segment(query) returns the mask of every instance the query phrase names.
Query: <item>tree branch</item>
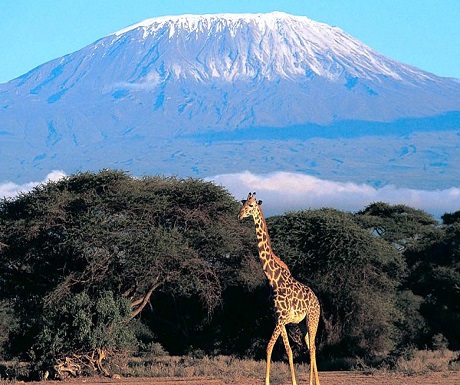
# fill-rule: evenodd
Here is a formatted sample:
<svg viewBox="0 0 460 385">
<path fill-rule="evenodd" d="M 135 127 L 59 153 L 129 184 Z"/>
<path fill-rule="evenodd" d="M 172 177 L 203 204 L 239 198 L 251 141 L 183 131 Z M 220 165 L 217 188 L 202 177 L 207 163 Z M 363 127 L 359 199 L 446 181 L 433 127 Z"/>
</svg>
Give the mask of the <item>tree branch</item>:
<svg viewBox="0 0 460 385">
<path fill-rule="evenodd" d="M 145 307 L 148 303 L 150 299 L 152 294 L 160 285 L 158 282 L 159 280 L 158 276 L 157 276 L 155 281 L 151 287 L 145 295 L 137 300 L 132 302 L 131 307 L 133 309 L 134 309 L 129 319 L 130 320 L 136 317 Z"/>
</svg>

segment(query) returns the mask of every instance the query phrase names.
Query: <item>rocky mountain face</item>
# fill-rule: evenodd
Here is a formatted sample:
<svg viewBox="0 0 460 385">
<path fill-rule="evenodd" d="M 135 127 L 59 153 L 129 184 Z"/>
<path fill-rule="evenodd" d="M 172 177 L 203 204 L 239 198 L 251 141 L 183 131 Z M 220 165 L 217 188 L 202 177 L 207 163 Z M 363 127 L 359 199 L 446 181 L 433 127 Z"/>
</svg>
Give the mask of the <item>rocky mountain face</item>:
<svg viewBox="0 0 460 385">
<path fill-rule="evenodd" d="M 450 165 L 459 156 L 439 134 L 444 131 L 446 139 L 460 129 L 460 81 L 442 78 L 383 56 L 338 28 L 315 22 L 307 18 L 275 12 L 268 14 L 185 15 L 150 19 L 109 35 L 78 51 L 44 64 L 24 75 L 0 86 L 0 169 L 3 178 L 23 180 L 39 172 L 45 173 L 58 167 L 68 172 L 107 167 L 121 168 L 137 174 L 163 173 L 204 177 L 244 169 L 259 172 L 281 170 L 305 172 L 321 176 L 348 179 L 358 178 L 376 185 L 395 182 L 390 173 L 398 168 L 413 175 L 415 179 L 423 182 L 426 172 L 439 174 L 448 185 Z M 376 150 L 378 161 L 373 170 L 375 177 L 358 176 L 367 152 Z M 379 148 L 377 137 L 385 137 L 398 147 Z M 421 148 L 407 156 L 402 148 Z"/>
</svg>

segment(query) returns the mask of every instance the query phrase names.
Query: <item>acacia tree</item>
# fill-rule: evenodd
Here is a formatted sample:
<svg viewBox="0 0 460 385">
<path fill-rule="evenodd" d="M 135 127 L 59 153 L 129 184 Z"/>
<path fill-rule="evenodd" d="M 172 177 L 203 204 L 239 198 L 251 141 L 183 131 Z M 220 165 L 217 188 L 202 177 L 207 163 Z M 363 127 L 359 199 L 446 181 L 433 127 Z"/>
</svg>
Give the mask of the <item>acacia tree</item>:
<svg viewBox="0 0 460 385">
<path fill-rule="evenodd" d="M 363 210 L 358 212 L 354 217 L 359 225 L 369 230 L 379 237 L 391 243 L 398 251 L 403 252 L 408 249 L 420 247 L 423 242 L 428 241 L 439 236 L 443 230 L 439 230 L 438 223 L 434 217 L 423 211 L 402 204 L 396 205 L 392 205 L 382 202 L 377 202 L 369 205 Z"/>
<path fill-rule="evenodd" d="M 71 356 L 87 357 L 99 369 L 102 358 L 110 351 L 133 346 L 133 336 L 126 332 L 128 323 L 145 308 L 154 293 L 163 290 L 188 295 L 198 295 L 209 314 L 218 305 L 226 279 L 232 278 L 231 267 L 247 254 L 246 229 L 237 222 L 238 203 L 223 188 L 199 180 L 157 177 L 135 179 L 122 172 L 105 170 L 98 173 L 80 173 L 56 182 L 48 182 L 14 199 L 4 199 L 0 206 L 0 257 L 1 297 L 13 302 L 20 324 L 11 338 L 14 353 L 28 356 L 38 361 L 54 361 Z M 79 339 L 71 338 L 79 327 L 88 338 Z"/>
<path fill-rule="evenodd" d="M 440 235 L 432 238 L 430 242 L 424 242 L 419 247 L 407 251 L 405 255 L 410 267 L 410 275 L 406 284 L 412 291 L 423 299 L 421 306 L 421 312 L 429 326 L 424 339 L 420 342 L 433 348 L 440 347 L 439 342 L 455 350 L 460 349 L 460 332 L 458 326 L 460 318 L 460 211 L 455 213 L 442 215 L 443 225 L 438 230 Z"/>
<path fill-rule="evenodd" d="M 443 224 L 438 223 L 430 214 L 402 205 L 391 205 L 381 202 L 370 205 L 364 210 L 356 214 L 355 219 L 358 223 L 394 245 L 403 256 L 408 266 L 408 275 L 402 283 L 402 290 L 399 296 L 400 310 L 404 315 L 401 320 L 401 328 L 407 332 L 402 337 L 402 344 L 411 344 L 423 348 L 427 346 L 434 347 L 439 344 L 437 340 L 446 338 L 445 342 L 453 349 L 458 349 L 460 345 L 460 334 L 456 326 L 460 319 L 460 266 L 459 251 L 460 237 L 459 212 L 447 213 L 442 216 Z"/>
</svg>

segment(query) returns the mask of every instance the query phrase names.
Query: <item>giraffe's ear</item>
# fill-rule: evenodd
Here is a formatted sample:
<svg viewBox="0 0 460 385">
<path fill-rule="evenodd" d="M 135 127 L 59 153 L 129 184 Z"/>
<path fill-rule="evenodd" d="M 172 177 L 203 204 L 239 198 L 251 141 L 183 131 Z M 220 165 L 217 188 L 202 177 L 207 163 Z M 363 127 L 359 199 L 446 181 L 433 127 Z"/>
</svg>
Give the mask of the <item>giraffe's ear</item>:
<svg viewBox="0 0 460 385">
<path fill-rule="evenodd" d="M 244 205 L 246 202 L 246 201 L 244 198 L 242 201 L 241 199 L 241 203 Z"/>
<path fill-rule="evenodd" d="M 256 203 L 260 206 L 262 204 L 262 200 L 260 200 Z"/>
</svg>

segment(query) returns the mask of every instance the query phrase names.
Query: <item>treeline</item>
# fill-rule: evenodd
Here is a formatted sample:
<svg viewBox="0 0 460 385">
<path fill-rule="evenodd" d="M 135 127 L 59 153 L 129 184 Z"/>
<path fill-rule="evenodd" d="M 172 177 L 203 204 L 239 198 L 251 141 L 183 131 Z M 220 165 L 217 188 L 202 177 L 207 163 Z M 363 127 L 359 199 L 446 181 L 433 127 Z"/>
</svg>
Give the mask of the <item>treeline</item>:
<svg viewBox="0 0 460 385">
<path fill-rule="evenodd" d="M 16 358 L 31 362 L 37 369 L 50 367 L 70 359 L 92 370 L 107 372 L 107 366 L 114 357 L 156 354 L 233 355 L 241 357 L 263 358 L 275 321 L 270 299 L 270 291 L 258 259 L 253 223 L 236 219 L 240 204 L 223 188 L 201 180 L 170 177 L 133 178 L 123 172 L 106 170 L 98 173 L 80 173 L 38 186 L 32 191 L 0 203 L 0 359 Z M 441 224 L 427 213 L 406 206 L 375 203 L 355 214 L 329 209 L 298 211 L 267 219 L 274 250 L 288 265 L 296 278 L 314 289 L 323 305 L 318 338 L 318 363 L 343 357 L 360 357 L 370 362 L 389 362 L 415 348 L 460 350 L 460 212 L 443 215 Z M 297 359 L 308 359 L 304 347 L 296 346 Z M 299 330 L 294 327 L 289 330 L 295 341 Z M 284 351 L 281 345 L 274 355 L 282 358 Z"/>
</svg>

